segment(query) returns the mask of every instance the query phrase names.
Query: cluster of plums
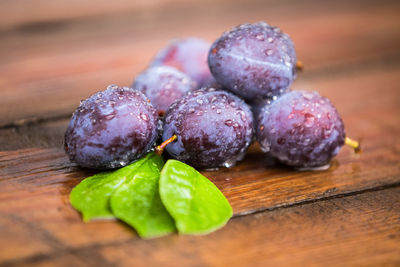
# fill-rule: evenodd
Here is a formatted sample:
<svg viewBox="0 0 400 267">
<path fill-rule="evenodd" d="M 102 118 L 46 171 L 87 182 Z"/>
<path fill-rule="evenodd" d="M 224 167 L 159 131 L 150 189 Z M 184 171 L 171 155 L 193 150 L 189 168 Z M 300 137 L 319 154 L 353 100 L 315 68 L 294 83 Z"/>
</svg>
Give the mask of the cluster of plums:
<svg viewBox="0 0 400 267">
<path fill-rule="evenodd" d="M 345 140 L 344 125 L 337 111 L 328 99 L 320 96 L 317 92 L 291 91 L 289 87 L 296 77 L 296 54 L 292 39 L 278 28 L 262 22 L 253 24 L 242 24 L 224 33 L 212 44 L 198 38 L 189 38 L 175 41 L 158 53 L 148 69 L 138 75 L 130 88 L 111 85 L 104 91 L 95 94 L 83 101 L 74 113 L 65 135 L 65 149 L 71 160 L 84 167 L 99 169 L 118 168 L 138 159 L 156 146 L 158 142 L 175 139 L 165 147 L 171 156 L 198 168 L 230 167 L 243 158 L 255 136 L 263 151 L 285 164 L 299 168 L 316 168 L 326 165 L 339 151 Z"/>
</svg>

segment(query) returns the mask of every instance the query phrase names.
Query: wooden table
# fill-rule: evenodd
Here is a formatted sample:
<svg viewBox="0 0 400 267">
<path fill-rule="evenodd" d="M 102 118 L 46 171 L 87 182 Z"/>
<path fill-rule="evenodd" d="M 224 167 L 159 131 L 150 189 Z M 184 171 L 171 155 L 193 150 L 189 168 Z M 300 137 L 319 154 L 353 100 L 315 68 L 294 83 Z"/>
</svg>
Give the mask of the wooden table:
<svg viewBox="0 0 400 267">
<path fill-rule="evenodd" d="M 83 1 L 51 0 L 29 1 L 0 1 L 0 266 L 264 266 L 268 265 L 287 266 L 400 266 L 400 1 L 339 1 L 243 0 L 238 1 L 218 0 L 191 1 L 177 0 L 155 1 Z M 235 215 L 223 229 L 206 236 L 169 236 L 152 240 L 140 240 L 132 229 L 117 221 L 102 221 L 83 223 L 79 214 L 69 205 L 68 196 L 73 187 L 93 172 L 81 170 L 69 162 L 62 148 L 62 138 L 71 113 L 82 99 L 112 83 L 129 86 L 136 74 L 145 68 L 153 55 L 173 37 L 197 36 L 213 40 L 223 31 L 243 22 L 254 22 L 260 19 L 278 26 L 291 35 L 296 45 L 298 56 L 305 64 L 305 71 L 299 75 L 292 89 L 317 90 L 332 100 L 342 115 L 348 136 L 362 141 L 363 153 L 358 157 L 348 148 L 343 148 L 329 170 L 318 172 L 300 172 L 280 166 L 269 167 L 258 150 L 253 148 L 244 161 L 232 169 L 205 173 L 224 193 L 233 207 Z"/>
</svg>

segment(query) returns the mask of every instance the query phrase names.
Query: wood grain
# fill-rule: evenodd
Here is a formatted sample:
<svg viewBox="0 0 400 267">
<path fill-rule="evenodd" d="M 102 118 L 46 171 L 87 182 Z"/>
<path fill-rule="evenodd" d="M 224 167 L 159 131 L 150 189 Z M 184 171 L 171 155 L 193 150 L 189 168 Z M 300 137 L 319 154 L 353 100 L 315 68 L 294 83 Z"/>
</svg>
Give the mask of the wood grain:
<svg viewBox="0 0 400 267">
<path fill-rule="evenodd" d="M 362 141 L 363 153 L 358 159 L 349 148 L 344 147 L 338 157 L 333 161 L 330 170 L 323 172 L 299 172 L 280 166 L 268 167 L 267 161 L 256 147 L 249 152 L 244 161 L 232 169 L 213 172 L 204 172 L 223 192 L 229 199 L 234 209 L 235 214 L 251 213 L 258 210 L 269 209 L 315 199 L 365 190 L 381 186 L 396 184 L 400 182 L 400 149 L 398 139 L 400 132 L 397 117 L 400 112 L 399 104 L 400 100 L 399 86 L 397 82 L 400 69 L 400 65 L 393 65 L 386 68 L 376 68 L 361 70 L 357 72 L 343 72 L 339 77 L 319 76 L 297 82 L 293 87 L 307 89 L 317 89 L 324 95 L 329 97 L 337 107 L 343 117 L 348 135 Z M 45 184 L 55 182 L 59 179 L 71 183 L 69 189 L 88 174 L 80 171 L 71 165 L 61 148 L 47 150 L 23 150 L 0 154 L 0 171 L 4 173 L 7 182 L 3 190 L 11 184 L 23 190 L 35 190 L 42 187 L 43 180 L 37 178 L 46 175 Z M 61 140 L 66 121 L 58 124 L 60 128 L 55 128 Z M 21 159 L 11 165 L 9 157 Z M 27 176 L 32 183 L 28 185 L 24 182 Z M 22 192 L 21 203 L 27 203 Z M 38 128 L 39 135 L 44 128 Z M 8 141 L 3 133 L 4 142 Z M 38 174 L 34 169 L 41 170 Z"/>
<path fill-rule="evenodd" d="M 74 1 L 39 0 L 34 3 L 22 0 L 0 2 L 0 152 L 0 262 L 0 266 L 284 266 L 400 266 L 400 127 L 398 117 L 400 113 L 400 54 L 398 50 L 400 43 L 400 3 L 396 1 L 345 1 L 239 0 L 193 1 L 173 0 L 135 1 L 117 0 L 110 2 L 99 0 L 96 5 Z M 172 37 L 193 35 L 213 40 L 223 31 L 239 23 L 264 20 L 281 28 L 292 36 L 299 57 L 307 66 L 293 85 L 293 89 L 316 90 L 333 101 L 344 119 L 347 135 L 362 142 L 363 153 L 357 157 L 348 147 L 343 149 L 326 172 L 301 172 L 274 164 L 262 155 L 256 144 L 252 146 L 245 160 L 232 169 L 203 173 L 219 187 L 232 204 L 236 216 L 222 229 L 205 237 L 173 235 L 153 240 L 140 240 L 132 229 L 117 221 L 99 221 L 83 223 L 79 214 L 69 204 L 68 196 L 73 187 L 95 171 L 81 169 L 69 162 L 62 148 L 62 141 L 69 115 L 81 99 L 113 82 L 128 86 L 135 75 L 145 67 L 156 51 Z"/>
<path fill-rule="evenodd" d="M 136 242 L 129 242 L 120 246 L 111 246 L 102 248 L 101 252 L 111 264 L 123 262 L 127 265 L 132 264 L 142 265 L 151 264 L 168 264 L 173 265 L 177 260 L 196 266 L 311 266 L 376 266 L 390 265 L 394 266 L 400 264 L 400 238 L 399 234 L 400 196 L 400 190 L 397 188 L 376 193 L 368 193 L 364 195 L 332 200 L 286 209 L 238 218 L 231 221 L 227 227 L 209 236 L 201 237 L 174 237 L 158 240 L 142 246 Z M 144 259 L 139 256 L 145 254 L 149 256 Z M 173 244 L 174 252 L 170 251 Z"/>
<path fill-rule="evenodd" d="M 298 56 L 306 65 L 306 71 L 311 72 L 332 66 L 342 67 L 356 62 L 380 59 L 399 58 L 398 48 L 400 43 L 398 14 L 400 5 L 398 1 L 376 2 L 372 1 L 367 4 L 348 3 L 344 9 L 344 2 L 330 2 L 321 4 L 311 1 L 271 5 L 269 2 L 255 1 L 244 8 L 241 3 L 226 5 L 216 5 L 211 14 L 207 5 L 187 10 L 178 9 L 170 12 L 154 11 L 153 16 L 132 16 L 128 14 L 115 16 L 106 19 L 102 18 L 71 22 L 53 29 L 23 32 L 10 32 L 0 36 L 0 85 L 2 89 L 2 97 L 0 101 L 0 126 L 20 119 L 51 117 L 68 114 L 76 107 L 80 100 L 112 83 L 123 85 L 130 85 L 135 75 L 146 67 L 157 50 L 164 46 L 169 39 L 178 36 L 198 36 L 213 40 L 223 31 L 242 22 L 265 20 L 280 27 L 291 35 L 296 44 Z M 208 14 L 206 19 L 204 13 Z"/>
<path fill-rule="evenodd" d="M 75 0 L 59 0 L 55 3 L 50 0 L 38 0 L 33 3 L 26 0 L 4 0 L 0 2 L 0 30 L 4 31 L 11 30 L 32 30 L 36 27 L 48 25 L 77 20 L 87 20 L 99 17 L 103 18 L 128 14 L 132 16 L 139 16 L 143 13 L 168 13 L 178 9 L 187 11 L 199 9 L 206 9 L 210 10 L 210 5 L 214 8 L 229 10 L 230 6 L 240 6 L 244 9 L 252 8 L 259 3 L 266 4 L 270 7 L 274 7 L 278 5 L 289 7 L 297 3 L 291 0 L 276 1 L 272 0 L 253 0 L 249 1 L 237 0 L 233 1 L 221 0 L 203 0 L 201 3 L 196 1 L 172 0 L 157 0 L 149 1 L 139 0 L 135 1 L 119 0 L 114 0 L 111 5 L 108 1 L 100 0 L 96 1 L 96 4 L 82 2 Z M 358 8 L 376 1 L 368 1 L 354 1 L 336 1 L 336 7 L 338 6 L 345 10 L 351 8 L 358 7 Z M 311 3 L 318 4 L 314 0 L 309 1 L 302 1 L 302 5 Z M 220 15 L 224 15 L 219 11 Z"/>
<path fill-rule="evenodd" d="M 384 122 L 387 117 L 389 122 L 395 117 L 385 115 L 383 121 L 381 115 L 378 110 L 387 108 L 391 109 L 388 114 L 395 115 L 396 103 L 400 102 L 400 93 L 398 93 L 397 77 L 400 72 L 400 61 L 395 59 L 369 61 L 368 63 L 362 62 L 341 67 L 332 67 L 311 73 L 307 72 L 301 73 L 299 79 L 295 81 L 293 88 L 300 90 L 317 90 L 323 95 L 329 97 L 339 109 L 346 123 L 349 135 L 355 137 L 356 132 L 353 132 L 353 122 L 349 120 L 353 113 L 363 112 L 366 107 L 370 106 L 373 112 L 374 122 L 367 125 L 363 122 L 362 128 L 369 127 L 375 128 L 375 124 Z M 41 121 L 22 121 L 22 124 L 16 124 L 12 127 L 0 129 L 0 151 L 20 149 L 33 147 L 50 148 L 63 148 L 63 137 L 71 115 L 67 115 L 59 118 Z M 367 118 L 362 114 L 358 114 L 357 123 L 360 121 L 360 117 Z M 382 130 L 380 134 L 385 134 L 385 131 L 393 131 L 388 128 Z"/>
<path fill-rule="evenodd" d="M 164 0 L 150 1 L 138 0 L 134 1 L 122 0 L 113 1 L 111 5 L 110 2 L 104 0 L 96 1 L 96 3 L 85 2 L 74 0 L 58 0 L 57 2 L 45 0 L 39 0 L 34 2 L 23 0 L 14 0 L 12 1 L 0 1 L 0 29 L 3 30 L 27 27 L 34 25 L 43 25 L 46 23 L 78 19 L 82 19 L 94 16 L 110 16 L 122 13 L 131 13 L 148 12 L 157 9 L 165 8 L 171 5 L 175 6 L 184 4 L 186 1 L 178 0 Z"/>
<path fill-rule="evenodd" d="M 124 225 L 111 222 L 102 222 L 82 224 L 74 214 L 46 219 L 31 219 L 32 211 L 27 214 L 20 214 L 17 219 L 2 213 L 2 221 L 9 223 L 14 233 L 12 239 L 1 239 L 10 243 L 7 258 L 2 254 L 0 258 L 0 266 L 44 266 L 48 265 L 67 266 L 130 266 L 176 266 L 176 264 L 188 266 L 336 266 L 395 266 L 400 264 L 400 187 L 391 189 L 306 204 L 232 219 L 225 228 L 206 236 L 182 236 L 172 235 L 162 238 L 147 241 L 134 238 L 134 234 Z M 16 248 L 19 242 L 24 242 L 26 248 L 38 247 L 35 251 L 21 255 Z M 49 249 L 41 251 L 36 243 Z M 17 232 L 18 227 L 22 227 L 25 231 Z"/>
<path fill-rule="evenodd" d="M 370 222 L 360 215 L 366 213 L 375 218 L 389 218 L 385 215 L 380 215 L 373 209 L 385 209 L 390 205 L 364 192 L 398 185 L 400 177 L 399 159 L 400 149 L 398 140 L 399 128 L 397 121 L 399 97 L 397 81 L 398 65 L 391 66 L 344 71 L 331 77 L 324 75 L 311 76 L 294 86 L 319 89 L 324 95 L 328 95 L 338 107 L 344 118 L 348 133 L 363 140 L 364 151 L 360 158 L 355 158 L 350 149 L 344 149 L 327 172 L 298 172 L 279 166 L 267 167 L 255 146 L 243 162 L 231 170 L 205 173 L 227 196 L 237 215 L 265 209 L 275 210 L 267 222 L 254 228 L 255 234 L 249 230 L 260 215 L 251 216 L 223 239 L 218 234 L 214 241 L 211 236 L 183 242 L 181 237 L 170 237 L 173 241 L 157 241 L 153 243 L 137 240 L 133 231 L 117 222 L 95 222 L 87 224 L 82 223 L 79 214 L 71 208 L 68 202 L 68 195 L 73 186 L 93 172 L 78 169 L 70 163 L 61 149 L 27 149 L 0 153 L 0 203 L 1 225 L 8 231 L 0 231 L 1 239 L 11 246 L 0 257 L 5 263 L 18 265 L 26 261 L 29 265 L 46 263 L 86 265 L 89 259 L 97 259 L 104 264 L 142 262 L 142 264 L 169 262 L 176 258 L 181 264 L 194 265 L 198 262 L 213 265 L 223 265 L 234 262 L 245 265 L 245 261 L 262 264 L 266 258 L 277 264 L 292 263 L 312 263 L 313 256 L 320 266 L 331 260 L 335 263 L 341 260 L 352 265 L 361 263 L 362 255 L 367 255 L 371 263 L 394 263 L 398 261 L 396 250 L 398 237 L 393 230 L 379 231 L 383 227 L 398 227 L 399 221 Z M 271 226 L 279 207 L 289 207 L 315 201 L 355 193 L 368 198 L 361 203 L 371 203 L 361 209 L 353 200 L 346 201 L 346 210 L 353 208 L 359 211 L 341 212 L 346 216 L 353 216 L 350 222 L 344 220 L 347 233 L 360 233 L 350 239 L 330 234 L 330 226 L 320 219 L 333 211 L 326 211 L 317 204 L 313 204 L 313 212 L 303 215 L 310 220 L 318 220 L 323 230 L 319 231 L 294 227 L 305 223 L 289 220 L 295 215 L 291 213 L 275 223 L 275 228 Z M 228 251 L 244 251 L 231 259 L 223 251 L 216 255 L 213 248 L 218 242 Z M 66 122 L 55 122 L 55 130 L 61 134 Z M 260 235 L 255 246 L 246 242 L 249 235 L 255 238 Z M 13 247 L 26 244 L 18 255 L 12 253 Z M 155 253 L 153 248 L 160 252 L 152 258 L 144 260 L 142 255 Z M 295 242 L 293 247 L 279 241 L 281 234 L 288 243 Z M 278 228 L 283 220 L 287 220 L 286 228 Z M 259 234 L 265 229 L 273 229 L 266 234 Z M 90 265 L 100 264 L 95 260 L 91 260 Z M 199 246 L 204 248 L 198 257 Z M 287 236 L 286 232 L 293 234 L 293 239 Z M 363 102 L 357 101 L 362 93 Z M 246 239 L 239 231 L 246 232 Z M 358 226 L 364 222 L 370 226 Z M 273 238 L 270 233 L 279 233 Z M 39 128 L 38 133 L 47 128 Z"/>
</svg>

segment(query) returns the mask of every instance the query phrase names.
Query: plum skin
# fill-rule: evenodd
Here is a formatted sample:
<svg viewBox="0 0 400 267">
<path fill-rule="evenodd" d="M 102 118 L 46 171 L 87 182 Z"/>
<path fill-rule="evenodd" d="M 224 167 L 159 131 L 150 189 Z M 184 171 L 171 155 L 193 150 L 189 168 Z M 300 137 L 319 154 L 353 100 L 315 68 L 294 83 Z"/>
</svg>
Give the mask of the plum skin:
<svg viewBox="0 0 400 267">
<path fill-rule="evenodd" d="M 282 32 L 279 28 L 270 26 L 264 22 L 260 22 L 253 24 L 242 24 L 223 34 L 211 45 L 208 57 L 208 62 L 211 72 L 218 83 L 219 83 L 228 90 L 238 95 L 246 100 L 253 100 L 256 98 L 267 98 L 280 95 L 286 91 L 296 77 L 296 55 L 294 45 L 289 36 Z"/>
<path fill-rule="evenodd" d="M 263 108 L 258 116 L 256 123 L 256 137 L 263 151 L 268 153 L 286 165 L 305 169 L 319 167 L 329 164 L 330 160 L 339 152 L 344 143 L 345 135 L 344 124 L 337 110 L 327 98 L 320 96 L 317 92 L 295 91 L 291 91 L 270 104 L 268 104 Z"/>
<path fill-rule="evenodd" d="M 175 134 L 178 140 L 166 146 L 166 149 L 171 156 L 192 166 L 198 168 L 207 168 L 230 167 L 243 158 L 246 151 L 253 137 L 253 119 L 249 108 L 244 101 L 230 93 L 212 88 L 204 88 L 199 90 L 193 91 L 174 103 L 167 111 L 164 126 L 164 131 L 162 136 L 163 142 Z"/>
<path fill-rule="evenodd" d="M 150 103 L 143 93 L 127 87 L 122 88 L 115 85 L 110 85 L 106 90 L 96 93 L 83 101 L 73 114 L 65 134 L 65 150 L 71 161 L 76 163 L 81 167 L 104 170 L 122 167 L 133 161 L 138 159 L 150 150 L 154 145 L 158 136 L 158 116 L 155 109 Z"/>
<path fill-rule="evenodd" d="M 176 99 L 180 98 L 189 91 L 196 89 L 197 83 L 191 79 L 188 75 L 170 66 L 156 66 L 147 69 L 138 75 L 132 85 L 132 88 L 139 90 L 147 96 L 160 115 L 164 114 L 166 110 Z"/>
<path fill-rule="evenodd" d="M 174 67 L 190 76 L 193 80 L 197 82 L 198 88 L 209 86 L 215 82 L 213 76 L 211 75 L 207 61 L 208 52 L 211 44 L 207 41 L 200 38 L 190 37 L 188 38 L 178 39 L 173 41 L 167 46 L 159 51 L 151 63 L 151 66 L 158 66 L 162 65 Z"/>
</svg>

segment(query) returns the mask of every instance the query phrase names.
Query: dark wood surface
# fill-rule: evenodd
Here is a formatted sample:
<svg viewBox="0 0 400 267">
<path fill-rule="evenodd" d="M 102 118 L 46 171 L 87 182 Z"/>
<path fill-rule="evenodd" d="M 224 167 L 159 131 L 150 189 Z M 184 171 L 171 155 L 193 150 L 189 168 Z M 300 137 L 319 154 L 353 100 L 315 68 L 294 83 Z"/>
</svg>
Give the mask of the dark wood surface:
<svg viewBox="0 0 400 267">
<path fill-rule="evenodd" d="M 199 1 L 167 0 L 155 2 L 116 0 L 112 2 L 100 1 L 96 6 L 73 1 L 59 1 L 57 6 L 50 0 L 40 0 L 34 5 L 29 1 L 17 0 L 0 3 L 0 229 L 0 266 L 275 266 L 400 266 L 400 52 L 400 3 L 396 1 L 254 1 Z M 299 74 L 293 89 L 317 90 L 336 105 L 345 122 L 347 135 L 362 141 L 363 153 L 357 156 L 348 148 L 344 147 L 326 172 L 299 172 L 283 166 L 271 166 L 254 144 L 243 162 L 231 169 L 203 173 L 219 187 L 234 208 L 234 217 L 223 229 L 206 236 L 182 236 L 174 235 L 152 240 L 140 240 L 132 229 L 117 221 L 102 221 L 83 223 L 79 214 L 69 205 L 68 196 L 74 186 L 94 172 L 80 169 L 69 162 L 62 148 L 62 138 L 71 113 L 80 100 L 112 83 L 129 86 L 136 74 L 145 68 L 151 58 L 170 38 L 182 36 L 198 36 L 212 40 L 225 30 L 239 23 L 264 20 L 280 27 L 291 35 L 296 45 L 298 56 L 305 64 L 305 71 Z"/>
</svg>

